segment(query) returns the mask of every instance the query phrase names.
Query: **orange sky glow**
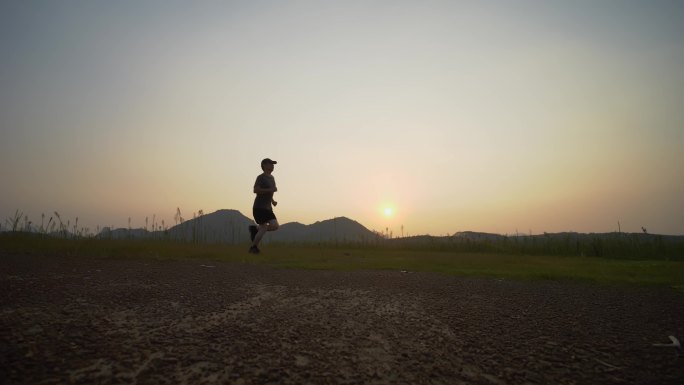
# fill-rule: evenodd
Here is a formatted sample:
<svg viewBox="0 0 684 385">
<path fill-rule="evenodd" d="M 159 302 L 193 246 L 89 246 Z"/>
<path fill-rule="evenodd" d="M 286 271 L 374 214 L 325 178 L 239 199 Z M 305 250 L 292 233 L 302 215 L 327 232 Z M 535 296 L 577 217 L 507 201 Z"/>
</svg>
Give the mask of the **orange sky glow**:
<svg viewBox="0 0 684 385">
<path fill-rule="evenodd" d="M 467 230 L 509 234 L 571 231 L 600 232 L 621 231 L 684 234 L 684 156 L 681 148 L 684 143 L 684 32 L 684 2 L 553 2 L 403 1 L 281 2 L 71 2 L 7 1 L 0 3 L 0 173 L 2 177 L 0 208 L 1 226 L 18 210 L 35 222 L 56 212 L 89 228 L 141 226 L 152 216 L 170 225 L 178 207 L 187 219 L 200 210 L 236 209 L 251 216 L 252 188 L 262 157 L 279 161 L 273 174 L 278 185 L 276 214 L 281 222 L 308 223 L 346 215 L 376 232 L 389 228 L 395 233 L 444 235 Z"/>
</svg>

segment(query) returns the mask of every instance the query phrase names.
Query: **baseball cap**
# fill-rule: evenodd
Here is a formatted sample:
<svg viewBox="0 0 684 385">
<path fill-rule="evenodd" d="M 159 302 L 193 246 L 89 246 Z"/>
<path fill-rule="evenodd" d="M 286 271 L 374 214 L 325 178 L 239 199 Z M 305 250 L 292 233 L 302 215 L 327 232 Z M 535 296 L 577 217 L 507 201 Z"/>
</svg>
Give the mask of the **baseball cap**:
<svg viewBox="0 0 684 385">
<path fill-rule="evenodd" d="M 266 158 L 262 160 L 261 163 L 262 167 L 265 164 L 277 164 L 277 161 L 271 160 L 270 158 Z"/>
</svg>

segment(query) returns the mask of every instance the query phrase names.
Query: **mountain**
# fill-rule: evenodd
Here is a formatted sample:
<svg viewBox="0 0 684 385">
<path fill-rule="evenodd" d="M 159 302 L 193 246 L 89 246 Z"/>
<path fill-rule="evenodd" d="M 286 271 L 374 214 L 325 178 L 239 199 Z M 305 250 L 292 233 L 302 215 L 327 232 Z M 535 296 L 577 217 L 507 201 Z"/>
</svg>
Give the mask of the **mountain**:
<svg viewBox="0 0 684 385">
<path fill-rule="evenodd" d="M 235 244 L 249 241 L 248 227 L 255 222 L 236 210 L 229 210 L 223 209 L 210 214 L 206 214 L 183 222 L 166 230 L 150 232 L 144 229 L 127 229 L 121 228 L 112 230 L 106 227 L 97 236 L 101 238 L 126 239 L 139 239 L 148 238 L 171 239 L 212 243 L 226 243 Z M 351 242 L 368 242 L 379 239 L 377 235 L 359 223 L 346 217 L 340 217 L 317 222 L 310 225 L 306 225 L 296 222 L 282 224 L 278 231 L 267 233 L 263 240 L 265 243 L 274 242 L 303 242 L 308 243 L 323 242 L 327 243 L 334 242 L 346 243 Z"/>
<path fill-rule="evenodd" d="M 141 228 L 133 229 L 118 228 L 113 230 L 109 227 L 104 227 L 96 236 L 97 238 L 120 239 L 141 239 L 151 237 L 151 232 Z"/>
<path fill-rule="evenodd" d="M 356 243 L 370 242 L 379 239 L 377 235 L 359 223 L 346 217 L 339 217 L 317 222 L 310 225 L 304 225 L 297 222 L 287 223 L 280 226 L 279 230 L 268 234 L 267 241 L 274 242 L 320 242 L 329 243 L 334 242 L 347 243 L 351 242 Z"/>
<path fill-rule="evenodd" d="M 482 241 L 488 240 L 489 241 L 497 241 L 506 238 L 505 236 L 498 234 L 478 232 L 468 231 L 464 231 L 462 232 L 458 232 L 453 235 L 454 238 L 459 239 Z"/>
<path fill-rule="evenodd" d="M 236 210 L 228 210 L 224 209 L 188 220 L 165 230 L 151 232 L 144 229 L 131 229 L 119 228 L 113 230 L 106 227 L 96 236 L 100 238 L 123 239 L 142 239 L 146 238 L 169 239 L 188 241 L 194 241 L 210 243 L 239 243 L 249 240 L 248 226 L 254 222 Z"/>
<path fill-rule="evenodd" d="M 231 210 L 223 209 L 210 214 L 206 214 L 186 221 L 169 229 L 167 233 L 170 238 L 175 239 L 212 243 L 240 243 L 249 238 L 248 226 L 254 223 L 251 219 L 245 216 L 237 210 Z"/>
<path fill-rule="evenodd" d="M 191 242 L 240 244 L 249 242 L 248 226 L 255 223 L 251 219 L 236 210 L 223 209 L 191 219 L 165 230 L 151 232 L 144 229 L 114 229 L 104 228 L 96 237 L 101 238 L 124 239 L 143 239 L 148 238 L 181 240 Z M 568 245 L 574 245 L 602 240 L 613 242 L 617 241 L 638 244 L 644 242 L 659 243 L 684 243 L 684 236 L 675 236 L 639 233 L 576 233 L 572 232 L 531 235 L 524 234 L 506 235 L 478 232 L 464 231 L 448 236 L 438 236 L 424 235 L 386 240 L 396 246 L 410 246 L 452 244 L 484 244 L 505 243 L 511 241 L 538 244 L 549 244 L 549 242 L 561 242 Z M 380 235 L 371 231 L 356 221 L 345 217 L 338 217 L 306 225 L 296 222 L 282 224 L 277 232 L 268 232 L 262 242 L 293 243 L 370 243 L 385 239 Z"/>
</svg>

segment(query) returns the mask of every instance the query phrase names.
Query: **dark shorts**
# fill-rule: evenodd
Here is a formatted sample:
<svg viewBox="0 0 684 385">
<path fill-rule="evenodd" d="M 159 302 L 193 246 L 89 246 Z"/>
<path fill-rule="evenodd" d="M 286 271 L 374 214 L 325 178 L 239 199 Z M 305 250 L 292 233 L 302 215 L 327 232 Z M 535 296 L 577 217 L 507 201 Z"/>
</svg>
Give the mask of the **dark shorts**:
<svg viewBox="0 0 684 385">
<path fill-rule="evenodd" d="M 254 208 L 253 209 L 253 216 L 257 224 L 263 224 L 268 222 L 271 220 L 277 220 L 277 219 L 272 209 Z"/>
</svg>

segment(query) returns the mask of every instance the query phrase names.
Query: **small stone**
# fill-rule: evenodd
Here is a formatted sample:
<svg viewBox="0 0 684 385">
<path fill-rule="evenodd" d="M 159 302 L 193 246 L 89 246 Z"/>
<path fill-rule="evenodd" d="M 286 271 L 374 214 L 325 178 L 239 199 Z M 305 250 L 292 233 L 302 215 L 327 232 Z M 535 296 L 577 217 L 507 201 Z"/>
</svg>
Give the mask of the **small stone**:
<svg viewBox="0 0 684 385">
<path fill-rule="evenodd" d="M 307 366 L 310 362 L 309 358 L 299 355 L 295 355 L 295 365 L 299 367 Z"/>
<path fill-rule="evenodd" d="M 26 330 L 26 334 L 30 335 L 34 335 L 39 334 L 44 332 L 44 330 L 40 325 L 36 325 Z"/>
</svg>

